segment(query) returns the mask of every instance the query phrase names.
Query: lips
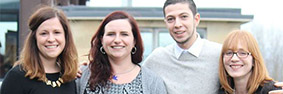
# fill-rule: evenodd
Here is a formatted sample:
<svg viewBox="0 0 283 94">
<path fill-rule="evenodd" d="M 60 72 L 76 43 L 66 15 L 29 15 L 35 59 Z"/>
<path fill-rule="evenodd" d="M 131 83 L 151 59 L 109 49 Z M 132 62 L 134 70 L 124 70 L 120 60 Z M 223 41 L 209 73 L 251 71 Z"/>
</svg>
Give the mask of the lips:
<svg viewBox="0 0 283 94">
<path fill-rule="evenodd" d="M 125 47 L 123 46 L 111 46 L 111 48 L 116 49 L 121 49 Z"/>
<path fill-rule="evenodd" d="M 44 47 L 46 47 L 46 48 L 50 49 L 58 47 L 58 45 L 49 45 Z"/>
<path fill-rule="evenodd" d="M 232 70 L 237 70 L 243 67 L 245 65 L 239 64 L 230 64 L 230 66 L 229 64 L 230 68 L 234 69 Z"/>
<path fill-rule="evenodd" d="M 177 36 L 175 37 L 182 37 L 185 32 L 186 31 L 177 31 L 173 33 Z"/>
</svg>

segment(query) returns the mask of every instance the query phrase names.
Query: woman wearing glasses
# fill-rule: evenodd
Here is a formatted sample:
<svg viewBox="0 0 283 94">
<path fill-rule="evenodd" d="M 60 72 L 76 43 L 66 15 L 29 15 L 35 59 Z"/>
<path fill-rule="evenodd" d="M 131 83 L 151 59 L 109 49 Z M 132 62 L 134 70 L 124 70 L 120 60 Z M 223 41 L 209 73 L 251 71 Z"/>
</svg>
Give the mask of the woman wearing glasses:
<svg viewBox="0 0 283 94">
<path fill-rule="evenodd" d="M 270 90 L 282 89 L 274 86 L 274 82 L 272 78 L 268 76 L 268 73 L 266 68 L 264 64 L 265 64 L 257 43 L 253 36 L 248 32 L 247 31 L 235 30 L 237 31 L 232 31 L 227 37 L 224 42 L 220 58 L 219 67 L 219 75 L 221 86 L 219 93 L 220 94 L 226 93 L 227 94 L 267 94 Z"/>
</svg>

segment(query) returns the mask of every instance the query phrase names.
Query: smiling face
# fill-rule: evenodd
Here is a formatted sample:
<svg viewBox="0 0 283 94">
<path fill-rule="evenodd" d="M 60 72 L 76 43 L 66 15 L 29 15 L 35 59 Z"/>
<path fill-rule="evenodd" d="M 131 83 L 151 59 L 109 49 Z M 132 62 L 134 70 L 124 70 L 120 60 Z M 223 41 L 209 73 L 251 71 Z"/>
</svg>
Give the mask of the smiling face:
<svg viewBox="0 0 283 94">
<path fill-rule="evenodd" d="M 238 78 L 249 77 L 251 75 L 253 64 L 253 58 L 251 54 L 249 54 L 245 57 L 244 57 L 239 58 L 238 55 L 234 54 L 233 53 L 232 57 L 228 57 L 224 55 L 223 58 L 223 62 L 225 69 L 230 76 L 234 78 Z M 232 51 L 233 47 L 228 47 L 230 48 L 226 51 L 225 52 L 231 51 L 235 52 L 243 52 L 242 55 L 243 56 L 244 52 L 250 52 L 247 49 L 247 47 L 245 47 L 240 43 L 242 42 L 239 42 L 236 48 L 237 48 L 237 50 L 233 50 Z M 240 54 L 242 53 L 238 53 Z"/>
<path fill-rule="evenodd" d="M 134 46 L 135 46 L 134 37 L 133 35 L 131 26 L 128 20 L 126 19 L 117 19 L 119 20 L 114 20 L 107 23 L 105 27 L 105 31 L 102 40 L 102 44 L 105 51 L 110 58 L 130 58 L 131 60 L 131 51 Z"/>
<path fill-rule="evenodd" d="M 191 43 L 196 39 L 196 28 L 199 22 L 200 16 L 198 13 L 195 16 L 190 9 L 188 4 L 186 3 L 175 3 L 177 4 L 172 4 L 165 7 L 165 21 L 166 25 L 169 30 L 170 34 L 173 38 L 178 44 Z"/>
<path fill-rule="evenodd" d="M 49 59 L 57 59 L 57 58 L 63 50 L 65 46 L 65 33 L 63 28 L 58 18 L 56 17 L 54 18 L 52 18 L 45 21 L 39 26 L 36 32 L 37 47 L 38 47 L 40 53 L 40 57 L 48 60 Z"/>
</svg>

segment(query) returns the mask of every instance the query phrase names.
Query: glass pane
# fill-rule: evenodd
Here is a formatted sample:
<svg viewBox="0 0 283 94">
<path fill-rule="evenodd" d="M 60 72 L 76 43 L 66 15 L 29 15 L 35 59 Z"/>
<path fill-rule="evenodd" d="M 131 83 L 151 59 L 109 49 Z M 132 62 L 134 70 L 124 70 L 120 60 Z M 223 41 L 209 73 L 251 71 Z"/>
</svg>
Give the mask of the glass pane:
<svg viewBox="0 0 283 94">
<path fill-rule="evenodd" d="M 165 28 L 163 29 L 158 29 L 159 31 L 159 40 L 158 38 L 159 44 L 159 48 L 160 46 L 164 47 L 173 43 L 174 43 L 174 41 L 170 34 L 169 35 L 169 31 Z"/>
<path fill-rule="evenodd" d="M 198 32 L 201 38 L 206 39 L 207 39 L 207 32 L 206 28 L 197 28 L 197 32 Z"/>
<path fill-rule="evenodd" d="M 151 30 L 149 29 L 141 29 L 141 35 L 143 40 L 144 48 L 144 55 L 143 53 L 144 59 L 152 52 L 152 32 L 148 32 Z"/>
</svg>

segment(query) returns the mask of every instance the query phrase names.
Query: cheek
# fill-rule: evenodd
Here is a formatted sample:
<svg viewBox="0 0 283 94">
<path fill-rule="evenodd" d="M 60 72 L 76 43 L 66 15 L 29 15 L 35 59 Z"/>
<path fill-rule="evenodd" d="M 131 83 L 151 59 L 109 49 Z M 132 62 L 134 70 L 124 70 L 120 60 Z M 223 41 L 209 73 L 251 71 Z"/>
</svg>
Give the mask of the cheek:
<svg viewBox="0 0 283 94">
<path fill-rule="evenodd" d="M 223 59 L 223 64 L 225 65 L 230 61 L 228 59 L 224 58 Z"/>
</svg>

